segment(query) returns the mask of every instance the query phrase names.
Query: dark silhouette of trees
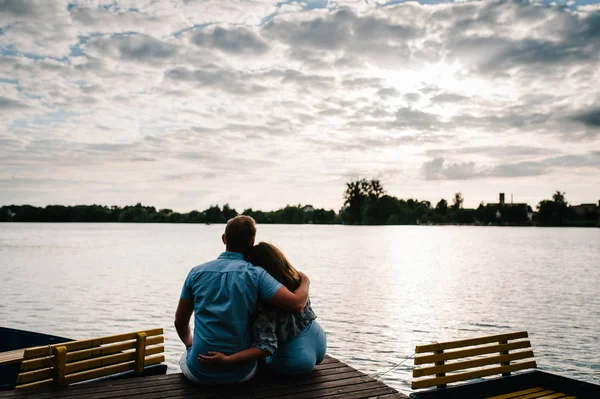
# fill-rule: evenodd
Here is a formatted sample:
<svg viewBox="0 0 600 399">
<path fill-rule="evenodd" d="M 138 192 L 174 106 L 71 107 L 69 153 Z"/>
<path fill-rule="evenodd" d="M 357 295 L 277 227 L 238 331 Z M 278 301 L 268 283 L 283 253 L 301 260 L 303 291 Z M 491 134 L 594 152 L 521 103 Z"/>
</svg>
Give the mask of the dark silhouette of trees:
<svg viewBox="0 0 600 399">
<path fill-rule="evenodd" d="M 226 203 L 222 208 L 217 205 L 211 206 L 203 211 L 194 210 L 188 213 L 179 213 L 169 209 L 161 209 L 157 211 L 155 207 L 145 206 L 139 203 L 134 206 L 126 206 L 122 208 L 117 206 L 110 207 L 95 205 L 88 206 L 84 205 L 70 206 L 50 205 L 44 208 L 27 205 L 18 206 L 14 205 L 0 207 L 0 222 L 111 222 L 134 223 L 224 223 L 239 213 Z M 272 212 L 254 211 L 250 209 L 245 209 L 244 214 L 254 217 L 258 223 L 285 223 L 296 224 L 303 223 L 326 224 L 340 223 L 340 219 L 334 210 L 315 209 L 311 206 L 297 206 L 289 206 Z"/>
<path fill-rule="evenodd" d="M 462 193 L 458 192 L 454 194 L 454 196 L 452 209 L 453 208 L 456 211 L 462 208 L 464 200 Z"/>
<path fill-rule="evenodd" d="M 466 224 L 502 225 L 581 226 L 600 226 L 600 208 L 594 204 L 570 208 L 564 192 L 556 191 L 550 199 L 543 200 L 537 206 L 538 211 L 533 222 L 529 219 L 533 213 L 532 208 L 525 204 L 488 204 L 480 203 L 477 209 L 467 209 L 463 207 L 465 197 L 460 193 L 455 193 L 451 207 L 443 197 L 433 209 L 430 202 L 411 198 L 404 200 L 387 194 L 379 180 L 356 179 L 347 183 L 344 193 L 344 207 L 338 215 L 334 210 L 317 209 L 310 205 L 288 205 L 275 211 L 262 211 L 249 208 L 242 213 L 251 216 L 260 224 L 327 224 L 340 223 L 362 225 Z M 169 209 L 161 209 L 157 211 L 155 207 L 138 204 L 131 206 L 124 206 L 80 205 L 72 206 L 50 205 L 43 208 L 26 205 L 12 205 L 0 207 L 0 222 L 88 222 L 159 223 L 224 223 L 239 213 L 227 204 L 221 206 L 213 205 L 203 211 L 193 210 L 188 213 L 179 213 Z"/>
<path fill-rule="evenodd" d="M 447 212 L 448 208 L 448 204 L 446 200 L 445 199 L 441 199 L 436 205 L 436 212 L 437 212 L 442 215 L 445 215 Z"/>
<path fill-rule="evenodd" d="M 344 205 L 346 208 L 343 219 L 345 224 L 376 224 L 372 221 L 376 220 L 372 216 L 373 211 L 368 209 L 373 207 L 385 192 L 379 180 L 375 180 L 357 179 L 346 184 L 346 189 L 344 195 Z"/>
<path fill-rule="evenodd" d="M 538 224 L 548 226 L 563 226 L 567 224 L 568 204 L 564 192 L 556 191 L 552 197 L 552 200 L 543 200 L 538 204 L 537 209 L 538 211 L 536 219 Z"/>
</svg>

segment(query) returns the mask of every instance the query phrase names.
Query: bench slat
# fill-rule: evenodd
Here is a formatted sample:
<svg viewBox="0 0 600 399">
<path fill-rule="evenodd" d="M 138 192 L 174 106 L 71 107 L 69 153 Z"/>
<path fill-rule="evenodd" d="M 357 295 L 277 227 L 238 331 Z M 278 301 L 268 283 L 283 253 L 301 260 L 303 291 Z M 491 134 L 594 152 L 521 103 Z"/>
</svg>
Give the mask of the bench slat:
<svg viewBox="0 0 600 399">
<path fill-rule="evenodd" d="M 17 390 L 26 389 L 39 388 L 53 385 L 54 383 L 53 379 L 45 379 L 47 380 L 38 381 L 31 383 L 19 385 L 18 385 L 14 388 Z"/>
<path fill-rule="evenodd" d="M 526 362 L 518 363 L 507 366 L 502 366 L 489 368 L 446 376 L 433 378 L 426 378 L 419 380 L 413 380 L 412 385 L 412 389 L 419 389 L 434 386 L 438 386 L 450 383 L 462 381 L 494 375 L 504 373 L 517 371 L 537 367 L 536 361 L 528 361 Z"/>
<path fill-rule="evenodd" d="M 518 349 L 523 349 L 532 347 L 530 341 L 518 341 L 508 344 L 503 344 L 484 346 L 476 348 L 452 351 L 446 352 L 442 354 L 438 354 L 419 356 L 414 358 L 414 365 L 420 365 L 430 363 L 434 363 L 439 361 L 452 360 L 468 357 L 492 353 L 498 353 L 502 351 L 506 351 Z"/>
<path fill-rule="evenodd" d="M 421 377 L 436 374 L 461 370 L 506 362 L 534 357 L 533 351 L 525 351 L 521 352 L 518 352 L 507 355 L 494 356 L 477 359 L 451 363 L 440 366 L 433 366 L 413 369 L 413 377 Z"/>
<path fill-rule="evenodd" d="M 87 380 L 97 378 L 128 371 L 133 371 L 135 367 L 135 361 L 130 361 L 130 362 L 107 366 L 102 368 L 84 371 L 66 376 L 66 383 L 70 384 Z M 156 355 L 146 358 L 144 364 L 146 366 L 157 364 L 164 362 L 166 356 L 162 355 Z"/>
<path fill-rule="evenodd" d="M 460 348 L 470 346 L 474 346 L 497 342 L 528 338 L 528 332 L 526 331 L 511 333 L 494 335 L 476 338 L 428 344 L 416 346 L 415 352 L 418 353 L 433 352 L 439 350 L 444 350 Z"/>
<path fill-rule="evenodd" d="M 525 395 L 514 398 L 515 399 L 537 399 L 543 397 L 541 396 L 545 397 L 550 394 L 555 394 L 554 391 L 550 390 L 545 390 Z"/>
<path fill-rule="evenodd" d="M 67 363 L 93 358 L 99 357 L 121 352 L 126 350 L 135 349 L 136 341 L 129 341 L 123 343 L 95 348 L 71 352 L 67 352 Z M 47 356 L 40 358 L 22 361 L 21 366 L 21 371 L 29 371 L 47 367 L 50 365 L 51 357 Z M 164 343 L 164 337 L 162 336 L 155 336 L 147 338 L 147 346 L 155 345 Z"/>
<path fill-rule="evenodd" d="M 54 367 L 49 367 L 47 368 L 41 369 L 33 371 L 25 372 L 21 372 L 17 377 L 17 382 L 16 380 L 17 385 L 30 383 L 41 380 L 49 379 L 53 378 L 54 372 Z"/>
<path fill-rule="evenodd" d="M 67 375 L 83 371 L 115 364 L 126 362 L 131 360 L 135 360 L 137 355 L 136 352 L 126 352 L 124 353 L 116 354 L 107 356 L 89 359 L 68 364 L 67 363 L 66 370 Z M 148 349 L 144 352 L 146 357 L 164 352 L 164 346 L 157 346 Z"/>
<path fill-rule="evenodd" d="M 49 355 L 52 347 L 65 346 L 68 352 L 76 351 L 124 341 L 135 340 L 137 332 L 132 333 L 128 333 L 110 336 L 70 342 L 38 347 L 25 350 L 24 357 L 26 360 Z M 141 331 L 148 336 L 162 335 L 164 329 L 160 328 Z"/>
<path fill-rule="evenodd" d="M 508 399 L 517 398 L 523 395 L 524 395 L 537 392 L 544 391 L 545 389 L 541 387 L 535 387 L 537 388 L 533 388 L 529 389 L 505 394 L 486 398 L 487 399 Z"/>
</svg>

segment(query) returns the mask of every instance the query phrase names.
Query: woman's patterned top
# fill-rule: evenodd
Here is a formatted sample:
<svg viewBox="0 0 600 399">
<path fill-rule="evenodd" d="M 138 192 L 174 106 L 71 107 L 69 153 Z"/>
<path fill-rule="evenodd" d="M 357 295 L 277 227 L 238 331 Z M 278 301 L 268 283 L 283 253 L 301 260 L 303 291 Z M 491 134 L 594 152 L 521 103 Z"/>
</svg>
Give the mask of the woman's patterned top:
<svg viewBox="0 0 600 399">
<path fill-rule="evenodd" d="M 273 354 L 277 349 L 279 345 L 287 342 L 296 336 L 314 320 L 316 316 L 311 307 L 309 299 L 306 305 L 301 313 L 295 314 L 287 312 L 268 304 L 259 302 L 257 308 L 257 312 L 254 319 L 253 326 L 254 341 L 253 346 Z"/>
</svg>

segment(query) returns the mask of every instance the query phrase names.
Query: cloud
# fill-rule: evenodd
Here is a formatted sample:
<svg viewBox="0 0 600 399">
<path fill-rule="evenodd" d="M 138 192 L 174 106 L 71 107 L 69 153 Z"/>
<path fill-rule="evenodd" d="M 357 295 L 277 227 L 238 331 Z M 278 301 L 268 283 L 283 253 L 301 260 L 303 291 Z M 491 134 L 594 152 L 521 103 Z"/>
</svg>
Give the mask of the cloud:
<svg viewBox="0 0 600 399">
<path fill-rule="evenodd" d="M 418 110 L 413 108 L 405 107 L 397 110 L 395 114 L 395 121 L 390 124 L 391 126 L 405 128 L 407 129 L 414 128 L 427 130 L 432 129 L 439 123 L 439 119 L 436 115 Z"/>
<path fill-rule="evenodd" d="M 85 50 L 92 52 L 100 56 L 111 56 L 115 58 L 127 61 L 137 61 L 144 62 L 162 60 L 171 58 L 177 54 L 177 47 L 174 45 L 143 34 L 127 34 L 125 35 L 116 35 L 106 38 L 99 38 L 90 40 L 88 44 L 84 46 Z"/>
<path fill-rule="evenodd" d="M 267 90 L 265 86 L 249 83 L 244 79 L 246 76 L 250 78 L 250 74 L 246 74 L 242 72 L 222 69 L 212 65 L 208 65 L 201 69 L 190 70 L 184 67 L 180 67 L 170 70 L 165 73 L 166 78 L 175 81 L 196 83 L 200 87 L 214 87 L 233 94 L 255 94 L 263 92 Z"/>
<path fill-rule="evenodd" d="M 11 110 L 15 110 L 29 108 L 28 106 L 19 101 L 4 97 L 0 97 L 0 109 Z"/>
<path fill-rule="evenodd" d="M 268 45 L 257 35 L 245 28 L 241 27 L 228 29 L 218 26 L 212 29 L 208 28 L 200 31 L 193 35 L 192 40 L 197 46 L 202 47 L 215 48 L 228 53 L 235 54 L 244 54 L 248 53 L 255 54 L 263 54 L 269 49 Z"/>
<path fill-rule="evenodd" d="M 431 98 L 432 103 L 433 102 L 446 103 L 458 103 L 463 102 L 469 100 L 469 97 L 462 95 L 451 93 L 443 93 L 435 96 Z"/>
<path fill-rule="evenodd" d="M 502 159 L 518 157 L 534 157 L 542 155 L 548 156 L 558 153 L 559 151 L 546 147 L 528 146 L 506 145 L 488 145 L 484 146 L 471 146 L 455 148 L 435 149 L 427 150 L 425 155 L 435 157 L 453 155 L 483 155 L 494 158 Z"/>
<path fill-rule="evenodd" d="M 477 177 L 480 173 L 476 170 L 476 166 L 474 162 L 461 163 L 457 163 L 445 165 L 445 158 L 439 157 L 426 162 L 422 165 L 421 170 L 423 175 L 426 180 L 463 180 Z"/>
<path fill-rule="evenodd" d="M 37 14 L 35 13 L 36 7 L 31 3 L 27 3 L 23 1 L 19 0 L 2 0 L 0 3 L 0 13 L 5 13 L 20 17 Z"/>
<path fill-rule="evenodd" d="M 582 112 L 573 116 L 572 120 L 579 123 L 591 128 L 600 128 L 600 108 L 595 108 L 590 110 Z"/>
<path fill-rule="evenodd" d="M 553 157 L 535 161 L 527 161 L 512 163 L 503 163 L 493 166 L 478 165 L 474 162 L 451 163 L 447 163 L 443 157 L 438 157 L 423 163 L 421 167 L 422 176 L 427 180 L 467 180 L 472 179 L 530 177 L 545 175 L 556 169 L 574 169 L 583 168 L 600 169 L 600 151 L 586 153 Z"/>
<path fill-rule="evenodd" d="M 325 54 L 351 55 L 357 58 L 370 58 L 384 60 L 389 58 L 409 60 L 411 54 L 406 42 L 417 34 L 422 28 L 401 22 L 401 18 L 395 21 L 385 17 L 385 12 L 378 15 L 359 16 L 349 8 L 342 8 L 338 10 L 332 10 L 311 19 L 300 19 L 281 17 L 271 20 L 263 29 L 264 34 L 272 39 L 285 44 L 292 49 L 300 49 L 316 51 Z"/>
</svg>

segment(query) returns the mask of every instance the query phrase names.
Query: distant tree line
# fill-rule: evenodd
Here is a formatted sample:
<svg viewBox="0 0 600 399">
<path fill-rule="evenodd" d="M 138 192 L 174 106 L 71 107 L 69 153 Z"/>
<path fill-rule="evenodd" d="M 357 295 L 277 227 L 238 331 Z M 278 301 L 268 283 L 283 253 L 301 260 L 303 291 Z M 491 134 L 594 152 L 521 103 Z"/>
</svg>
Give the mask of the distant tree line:
<svg viewBox="0 0 600 399">
<path fill-rule="evenodd" d="M 414 199 L 403 200 L 387 194 L 379 180 L 358 179 L 347 183 L 344 195 L 344 207 L 341 213 L 341 219 L 345 224 L 362 225 L 404 225 L 427 224 L 471 224 L 475 222 L 475 209 L 463 209 L 464 198 L 461 193 L 456 193 L 450 206 L 446 200 L 442 199 L 433 207 L 429 201 Z"/>
<path fill-rule="evenodd" d="M 406 200 L 387 195 L 379 180 L 358 179 L 347 183 L 344 195 L 344 207 L 341 213 L 341 219 L 345 224 L 366 225 L 457 224 L 494 225 L 516 225 L 563 226 L 600 226 L 600 205 L 591 204 L 586 208 L 568 206 L 564 192 L 557 191 L 550 200 L 543 200 L 537 206 L 537 213 L 527 204 L 512 204 L 505 203 L 481 204 L 475 209 L 463 208 L 464 198 L 460 192 L 455 194 L 450 205 L 445 199 L 441 199 L 434 207 L 430 202 L 411 199 Z"/>
<path fill-rule="evenodd" d="M 528 204 L 481 204 L 475 209 L 463 208 L 464 198 L 460 192 L 455 194 L 450 205 L 445 199 L 440 199 L 434 207 L 430 202 L 416 199 L 400 199 L 387 194 L 379 180 L 356 179 L 347 183 L 343 197 L 345 206 L 337 214 L 334 210 L 316 209 L 309 205 L 288 206 L 274 211 L 265 211 L 246 209 L 241 213 L 253 217 L 259 224 L 321 224 L 384 225 L 448 224 L 503 225 L 578 226 L 600 226 L 600 205 L 591 204 L 587 206 L 572 207 L 568 205 L 564 192 L 556 191 L 552 199 L 542 200 L 537 206 L 536 214 Z M 119 206 L 85 205 L 70 206 L 52 205 L 44 207 L 36 207 L 28 205 L 13 205 L 0 207 L 0 222 L 107 222 L 152 223 L 223 223 L 237 215 L 238 211 L 227 204 L 222 206 L 214 205 L 202 211 L 194 210 L 188 213 L 179 213 L 169 209 L 158 209 L 138 203 L 134 206 Z"/>
<path fill-rule="evenodd" d="M 188 213 L 179 213 L 169 209 L 157 209 L 152 206 L 144 206 L 139 203 L 134 206 L 117 207 L 119 206 L 83 205 L 71 206 L 51 205 L 44 207 L 36 207 L 28 205 L 17 206 L 17 205 L 4 206 L 0 207 L 0 222 L 97 222 L 150 223 L 224 223 L 231 218 L 238 215 L 238 211 L 226 204 L 222 208 L 217 205 L 211 206 L 203 211 L 194 210 Z M 241 213 L 254 217 L 258 223 L 288 224 L 301 224 L 305 223 L 324 224 L 330 224 L 338 222 L 336 212 L 332 210 L 315 209 L 311 206 L 289 206 L 275 211 L 264 212 L 247 209 Z"/>
</svg>

